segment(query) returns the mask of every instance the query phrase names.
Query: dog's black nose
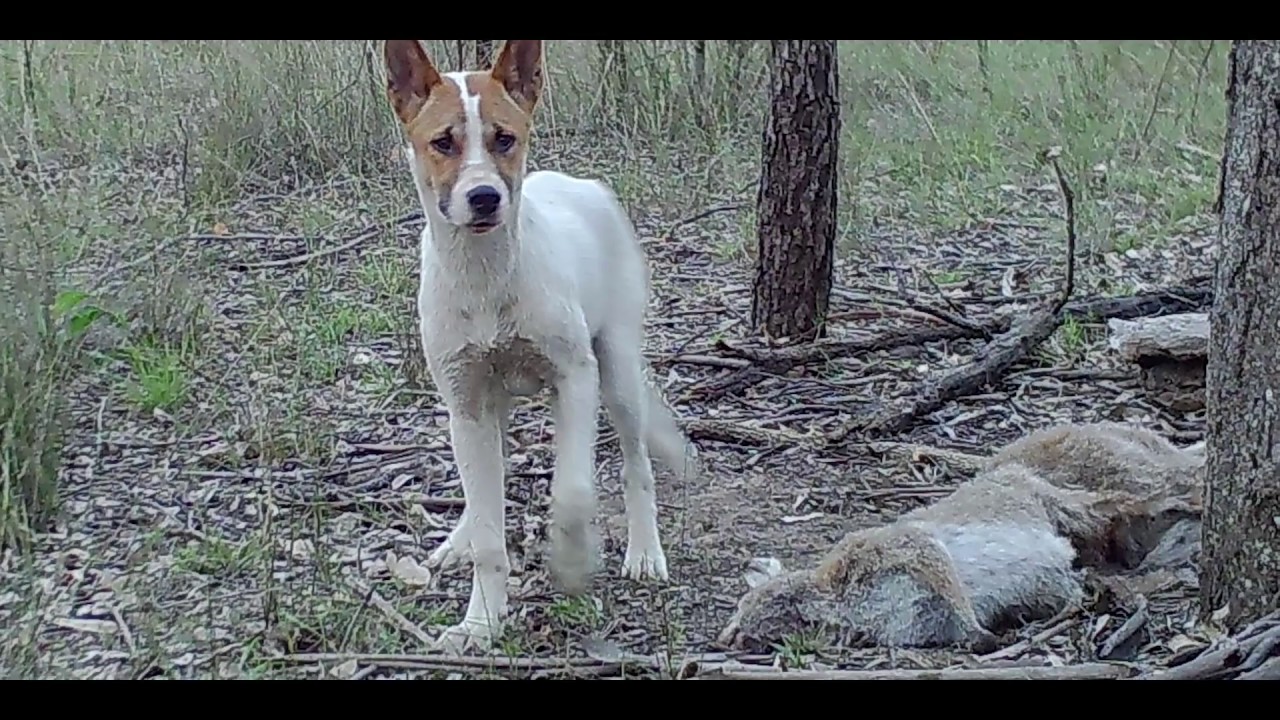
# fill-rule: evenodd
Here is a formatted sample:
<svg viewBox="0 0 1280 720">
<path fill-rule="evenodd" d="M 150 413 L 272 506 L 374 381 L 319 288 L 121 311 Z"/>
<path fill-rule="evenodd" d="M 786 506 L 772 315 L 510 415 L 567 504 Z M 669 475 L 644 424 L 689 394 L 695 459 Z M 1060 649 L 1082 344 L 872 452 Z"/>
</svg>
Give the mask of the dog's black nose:
<svg viewBox="0 0 1280 720">
<path fill-rule="evenodd" d="M 487 185 L 474 188 L 467 192 L 466 198 L 474 213 L 479 217 L 487 217 L 492 215 L 497 211 L 502 197 L 496 188 Z"/>
</svg>

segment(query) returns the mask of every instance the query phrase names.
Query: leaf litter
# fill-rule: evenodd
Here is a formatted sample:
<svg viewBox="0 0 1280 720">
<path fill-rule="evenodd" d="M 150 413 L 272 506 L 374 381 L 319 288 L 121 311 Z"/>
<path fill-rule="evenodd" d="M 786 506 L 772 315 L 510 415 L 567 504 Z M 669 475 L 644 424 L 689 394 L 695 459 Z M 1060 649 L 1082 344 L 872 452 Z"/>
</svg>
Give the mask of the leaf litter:
<svg viewBox="0 0 1280 720">
<path fill-rule="evenodd" d="M 155 262 L 197 275 L 204 312 L 187 402 L 159 412 L 142 412 L 119 396 L 115 366 L 87 375 L 74 392 L 74 433 L 62 474 L 65 513 L 28 562 L 9 552 L 0 561 L 0 623 L 15 630 L 3 657 L 4 673 L 54 677 L 370 677 L 599 674 L 626 658 L 704 655 L 742 592 L 752 558 L 776 558 L 789 566 L 809 562 L 847 531 L 886 521 L 946 493 L 963 475 L 925 458 L 897 457 L 854 443 L 832 448 L 805 443 L 838 427 L 842 418 L 913 390 L 923 377 L 971 359 L 983 341 L 959 339 L 803 365 L 710 400 L 704 389 L 739 371 L 716 343 L 750 347 L 751 244 L 738 212 L 718 212 L 681 225 L 692 212 L 637 190 L 630 207 L 654 272 L 647 352 L 655 375 L 698 442 L 706 469 L 702 480 L 681 484 L 659 469 L 660 516 L 673 579 L 666 587 L 635 584 L 617 577 L 625 542 L 616 441 L 602 412 L 599 450 L 601 566 L 590 602 L 580 606 L 552 591 L 542 560 L 554 433 L 543 397 L 516 402 L 511 428 L 507 537 L 513 565 L 509 627 L 488 665 L 417 661 L 423 641 L 460 617 L 470 588 L 468 568 L 429 573 L 425 558 L 457 522 L 462 492 L 448 443 L 447 414 L 419 364 L 414 313 L 418 223 L 391 226 L 359 247 L 294 266 L 240 272 L 229 268 L 317 251 L 316 232 L 299 223 L 310 204 L 329 207 L 333 239 L 414 210 L 404 181 L 351 179 L 341 193 L 299 188 L 262 202 L 247 197 L 224 213 L 208 235 L 164 243 Z M 1054 290 L 1062 241 L 1055 188 L 1009 183 L 1016 191 L 1003 216 L 940 233 L 903 214 L 867 227 L 854 254 L 836 260 L 833 340 L 863 339 L 928 322 L 903 296 L 979 319 L 1025 312 L 1029 296 Z M 952 402 L 898 439 L 901 443 L 982 454 L 1035 428 L 1066 421 L 1135 419 L 1185 442 L 1204 436 L 1203 413 L 1173 416 L 1144 399 L 1132 373 L 1107 353 L 1100 328 L 1087 326 L 1080 337 L 1059 338 L 982 394 Z M 1079 295 L 1172 286 L 1211 272 L 1209 229 L 1186 226 L 1154 246 L 1109 253 L 1079 270 Z M 1157 663 L 1201 649 L 1211 640 L 1195 620 L 1195 594 L 1186 577 L 1148 594 L 1151 638 L 1137 658 Z M 1022 654 L 1055 665 L 1096 657 L 1101 637 L 1125 620 L 1101 614 L 1026 627 Z M 972 661 L 961 652 L 871 649 L 817 650 L 802 660 L 817 666 L 871 669 L 948 667 Z M 532 163 L 608 178 L 617 167 L 604 150 L 562 139 Z M 174 178 L 141 170 L 118 173 L 112 182 L 176 193 Z M 138 283 L 151 270 L 137 266 L 104 284 L 109 289 Z M 728 187 L 699 199 L 707 207 L 745 201 Z M 1118 217 L 1135 227 L 1148 219 L 1135 200 Z M 334 317 L 344 307 L 359 321 L 338 329 Z M 716 249 L 727 242 L 745 249 L 727 260 Z"/>
</svg>

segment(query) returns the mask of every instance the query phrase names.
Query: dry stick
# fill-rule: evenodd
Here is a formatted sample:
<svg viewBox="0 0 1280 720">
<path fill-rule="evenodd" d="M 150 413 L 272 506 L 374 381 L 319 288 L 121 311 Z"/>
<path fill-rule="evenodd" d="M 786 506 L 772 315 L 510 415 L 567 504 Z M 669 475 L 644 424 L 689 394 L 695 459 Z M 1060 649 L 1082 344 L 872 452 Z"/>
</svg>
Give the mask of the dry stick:
<svg viewBox="0 0 1280 720">
<path fill-rule="evenodd" d="M 1102 663 L 1084 663 L 1075 665 L 1059 666 L 981 668 L 962 668 L 937 670 L 910 669 L 789 671 L 736 669 L 722 668 L 693 679 L 755 680 L 1086 680 L 1119 679 L 1130 677 L 1132 671 L 1125 666 Z"/>
<path fill-rule="evenodd" d="M 1147 623 L 1149 618 L 1148 601 L 1144 595 L 1139 594 L 1136 599 L 1137 607 L 1131 616 L 1111 635 L 1104 642 L 1098 653 L 1098 657 L 1102 659 L 1108 658 L 1115 653 L 1117 649 L 1131 638 Z"/>
<path fill-rule="evenodd" d="M 399 628 L 417 639 L 425 645 L 429 647 L 433 645 L 433 640 L 425 631 L 402 614 L 388 601 L 384 598 L 374 589 L 367 586 L 362 582 L 356 579 L 351 579 L 350 583 L 359 594 L 368 597 L 371 603 L 393 623 Z"/>
<path fill-rule="evenodd" d="M 716 214 L 723 212 L 729 212 L 742 209 L 747 206 L 742 203 L 731 203 L 722 205 L 714 206 L 692 215 L 675 221 L 667 230 L 662 237 L 668 240 L 672 238 L 677 230 L 681 228 L 692 224 Z"/>
<path fill-rule="evenodd" d="M 662 669 L 655 658 L 640 656 L 604 661 L 587 658 L 534 658 L 433 655 L 314 653 L 282 655 L 271 658 L 277 662 L 296 664 L 326 663 L 335 665 L 352 661 L 362 665 L 423 670 L 484 671 L 498 673 L 552 672 L 596 676 L 620 673 L 624 670 L 657 672 Z"/>
<path fill-rule="evenodd" d="M 1240 672 L 1248 672 L 1259 668 L 1280 643 L 1280 612 L 1269 615 L 1251 624 L 1235 636 L 1223 640 L 1217 647 L 1203 652 L 1185 664 L 1161 671 L 1144 673 L 1135 680 L 1175 680 L 1208 679 Z"/>
<path fill-rule="evenodd" d="M 756 445 L 770 447 L 780 445 L 804 445 L 818 442 L 819 438 L 812 437 L 788 430 L 754 427 L 735 420 L 690 419 L 681 423 L 682 428 L 691 439 L 708 440 L 745 445 Z"/>
<path fill-rule="evenodd" d="M 706 387 L 698 393 L 706 399 L 714 400 L 727 395 L 735 395 L 773 375 L 780 375 L 799 365 L 842 357 L 890 350 L 900 347 L 917 346 L 932 342 L 981 336 L 977 333 L 957 326 L 943 326 L 908 330 L 896 330 L 881 336 L 864 340 L 827 342 L 801 347 L 785 348 L 773 351 L 734 346 L 722 341 L 716 344 L 718 348 L 752 361 L 752 365 Z"/>
<path fill-rule="evenodd" d="M 753 366 L 727 378 L 713 390 L 703 391 L 713 394 L 725 392 L 719 388 L 733 380 L 748 386 L 755 383 L 744 377 L 754 372 L 762 377 L 780 374 L 800 365 L 939 341 L 976 338 L 981 336 L 962 328 L 931 326 L 906 330 L 894 330 L 884 335 L 864 340 L 825 341 L 809 345 L 772 349 L 742 347 L 722 341 L 717 343 L 717 349 L 751 361 Z M 1169 313 L 1189 312 L 1202 309 L 1212 304 L 1212 288 L 1207 285 L 1170 288 L 1156 292 L 1125 296 L 1097 296 L 1068 303 L 1063 310 L 1067 316 L 1089 320 L 1126 319 Z M 984 328 L 990 336 L 1007 332 L 1010 326 L 1007 320 L 990 324 Z"/>
<path fill-rule="evenodd" d="M 1081 622 L 1079 615 L 1080 608 L 1073 606 L 1063 611 L 1049 621 L 1049 626 L 1045 629 L 1028 638 L 991 653 L 977 657 L 977 660 L 984 663 L 1017 657 L 1028 650 L 1053 638 Z"/>
<path fill-rule="evenodd" d="M 290 267 L 304 264 L 316 259 L 344 252 L 350 250 L 374 237 L 385 228 L 385 223 L 377 223 L 368 226 L 351 238 L 335 247 L 316 251 L 281 259 L 257 263 L 239 264 L 233 265 L 233 269 L 240 271 L 274 268 Z M 422 214 L 419 210 L 402 216 L 390 223 L 394 227 L 422 219 Z"/>
<path fill-rule="evenodd" d="M 855 428 L 861 427 L 869 434 L 898 434 L 906 431 L 921 417 L 935 411 L 951 400 L 976 393 L 1005 374 L 1009 368 L 1025 358 L 1060 327 L 1065 317 L 1063 310 L 1074 289 L 1076 237 L 1074 194 L 1058 163 L 1059 150 L 1053 147 L 1046 156 L 1054 170 L 1064 199 L 1067 229 L 1067 252 L 1065 277 L 1061 292 L 1045 311 L 1030 315 L 1028 319 L 1014 324 L 1010 330 L 996 337 L 987 347 L 981 358 L 946 375 L 924 387 L 916 397 L 895 403 L 881 411 L 854 420 L 833 432 L 829 438 L 832 443 L 842 442 Z"/>
<path fill-rule="evenodd" d="M 1254 669 L 1237 676 L 1234 680 L 1280 680 L 1280 657 L 1275 657 L 1268 660 L 1260 666 Z"/>
</svg>

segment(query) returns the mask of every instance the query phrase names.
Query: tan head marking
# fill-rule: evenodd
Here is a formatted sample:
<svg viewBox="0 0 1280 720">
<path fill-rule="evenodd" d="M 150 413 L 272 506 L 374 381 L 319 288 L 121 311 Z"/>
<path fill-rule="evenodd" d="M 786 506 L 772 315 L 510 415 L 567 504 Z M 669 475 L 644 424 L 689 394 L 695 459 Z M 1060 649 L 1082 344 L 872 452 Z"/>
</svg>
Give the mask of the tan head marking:
<svg viewBox="0 0 1280 720">
<path fill-rule="evenodd" d="M 482 235 L 512 220 L 513 198 L 518 198 L 524 173 L 533 114 L 541 89 L 541 41 L 507 41 L 491 72 L 438 73 L 417 41 L 387 41 L 386 54 L 389 94 L 413 153 L 414 172 L 420 190 L 428 193 L 446 222 Z"/>
</svg>

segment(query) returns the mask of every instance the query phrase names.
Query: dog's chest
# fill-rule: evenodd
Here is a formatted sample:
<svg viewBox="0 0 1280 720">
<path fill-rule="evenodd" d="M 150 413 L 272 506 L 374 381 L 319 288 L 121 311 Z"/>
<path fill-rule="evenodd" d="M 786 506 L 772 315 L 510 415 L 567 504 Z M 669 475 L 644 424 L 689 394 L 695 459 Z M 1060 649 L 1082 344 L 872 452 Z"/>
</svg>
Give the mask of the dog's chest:
<svg viewBox="0 0 1280 720">
<path fill-rule="evenodd" d="M 556 372 L 553 364 L 537 343 L 527 338 L 514 336 L 489 345 L 469 345 L 464 347 L 462 353 L 468 364 L 485 371 L 493 382 L 500 383 L 510 395 L 527 396 L 535 394 L 554 382 Z"/>
<path fill-rule="evenodd" d="M 472 382 L 501 385 L 512 395 L 525 396 L 535 394 L 555 382 L 556 366 L 547 351 L 548 343 L 515 312 L 513 304 L 503 303 L 493 307 L 452 308 L 446 317 L 435 314 L 435 328 L 424 326 L 424 334 L 435 333 L 432 344 L 436 345 L 444 365 L 466 370 L 463 374 Z M 449 329 L 444 332 L 440 331 L 443 326 Z"/>
</svg>

